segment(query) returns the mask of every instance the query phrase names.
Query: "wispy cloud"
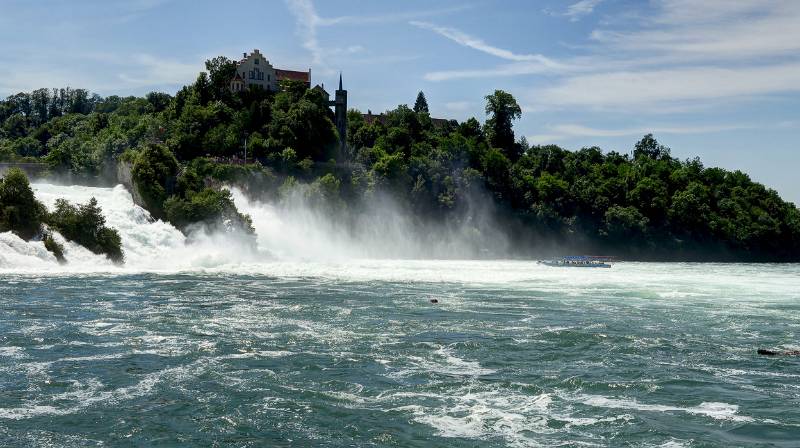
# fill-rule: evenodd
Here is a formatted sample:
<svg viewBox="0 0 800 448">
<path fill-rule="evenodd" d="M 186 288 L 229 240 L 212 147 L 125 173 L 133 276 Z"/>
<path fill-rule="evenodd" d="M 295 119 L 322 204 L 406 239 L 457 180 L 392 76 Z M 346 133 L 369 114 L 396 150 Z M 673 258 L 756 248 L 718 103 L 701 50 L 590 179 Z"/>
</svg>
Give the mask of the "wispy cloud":
<svg viewBox="0 0 800 448">
<path fill-rule="evenodd" d="M 289 11 L 295 16 L 297 29 L 296 33 L 303 41 L 303 47 L 311 53 L 312 63 L 324 71 L 329 71 L 323 62 L 323 51 L 317 39 L 317 28 L 322 24 L 323 20 L 317 13 L 311 0 L 286 0 Z"/>
<path fill-rule="evenodd" d="M 353 15 L 325 18 L 321 18 L 320 25 L 325 26 L 344 24 L 348 24 L 361 25 L 377 23 L 398 22 L 427 17 L 453 13 L 471 9 L 472 5 L 466 4 L 454 7 L 426 10 L 400 12 L 376 15 L 351 16 Z"/>
<path fill-rule="evenodd" d="M 189 59 L 194 62 L 187 62 L 146 53 L 129 54 L 103 53 L 93 52 L 68 54 L 71 64 L 67 64 L 59 53 L 39 52 L 28 60 L 24 57 L 15 66 L 0 63 L 0 96 L 41 88 L 70 86 L 90 89 L 99 93 L 120 91 L 143 88 L 170 88 L 192 82 L 203 68 L 200 57 Z M 94 64 L 100 63 L 104 68 L 103 74 L 88 73 L 78 69 L 83 64 L 75 64 L 75 60 Z M 48 61 L 47 65 L 41 65 L 42 60 Z"/>
<path fill-rule="evenodd" d="M 729 124 L 690 126 L 684 125 L 657 125 L 646 127 L 634 127 L 611 129 L 598 128 L 577 124 L 559 124 L 546 127 L 546 133 L 528 136 L 527 139 L 532 143 L 536 144 L 553 143 L 579 137 L 615 137 L 640 136 L 648 133 L 681 135 L 690 134 L 703 134 L 755 128 L 757 126 L 749 124 Z"/>
<path fill-rule="evenodd" d="M 562 106 L 586 106 L 602 108 L 628 107 L 643 108 L 656 108 L 664 104 L 688 101 L 723 99 L 732 99 L 781 92 L 800 91 L 800 63 L 791 63 L 739 68 L 700 67 L 677 68 L 668 70 L 612 72 L 574 76 L 561 81 L 555 86 L 543 89 L 536 96 L 544 103 Z"/>
<path fill-rule="evenodd" d="M 511 51 L 493 46 L 488 44 L 479 38 L 471 36 L 457 29 L 448 27 L 440 26 L 428 22 L 416 21 L 411 21 L 410 24 L 419 28 L 430 30 L 463 46 L 500 58 L 512 61 L 519 61 L 536 62 L 545 66 L 550 65 L 557 65 L 555 62 L 539 54 L 518 54 Z"/>
<path fill-rule="evenodd" d="M 604 0 L 582 0 L 570 5 L 567 9 L 562 15 L 569 18 L 569 20 L 574 22 L 579 20 L 583 17 L 588 15 L 592 13 L 597 5 L 599 4 Z"/>
<path fill-rule="evenodd" d="M 446 102 L 444 105 L 446 110 L 454 112 L 461 113 L 465 112 L 469 110 L 473 107 L 474 103 L 467 101 L 455 101 L 453 102 Z"/>
<path fill-rule="evenodd" d="M 636 27 L 619 28 L 619 22 L 612 21 L 589 35 L 591 45 L 582 48 L 584 54 L 579 58 L 552 58 L 544 55 L 516 52 L 496 47 L 456 29 L 423 22 L 411 22 L 416 26 L 429 30 L 462 45 L 512 62 L 494 66 L 429 72 L 423 75 L 426 80 L 437 81 L 473 78 L 548 75 L 549 80 L 542 81 L 525 93 L 526 98 L 544 108 L 588 107 L 593 109 L 650 112 L 695 109 L 700 105 L 718 104 L 787 92 L 800 92 L 800 2 L 793 0 L 744 0 L 737 2 L 714 0 L 699 2 L 692 0 L 654 0 L 650 16 L 643 18 Z M 600 2 L 587 0 L 572 4 L 567 11 L 575 16 L 590 12 Z"/>
<path fill-rule="evenodd" d="M 424 79 L 431 81 L 443 81 L 459 79 L 482 78 L 491 78 L 538 74 L 563 72 L 572 70 L 577 68 L 562 64 L 543 64 L 536 62 L 523 62 L 503 65 L 487 69 L 446 70 L 429 72 L 424 75 Z"/>
<path fill-rule="evenodd" d="M 351 54 L 363 51 L 364 47 L 360 45 L 351 45 L 343 49 L 339 48 L 328 51 L 321 46 L 318 39 L 318 28 L 339 25 L 363 25 L 373 23 L 382 23 L 398 21 L 406 21 L 410 19 L 451 13 L 471 8 L 471 4 L 449 8 L 401 12 L 378 15 L 322 17 L 318 14 L 311 0 L 285 0 L 289 10 L 295 18 L 297 28 L 296 32 L 303 40 L 303 46 L 311 55 L 313 64 L 323 73 L 329 74 L 333 72 L 325 62 L 325 53 Z"/>
<path fill-rule="evenodd" d="M 740 60 L 745 57 L 761 58 L 797 52 L 800 48 L 800 1 L 777 1 L 745 0 L 738 2 L 719 1 L 689 2 L 685 0 L 662 0 L 657 13 L 643 29 L 626 31 L 604 29 L 596 30 L 590 35 L 594 41 L 619 51 L 654 53 L 672 61 L 711 60 Z"/>
<path fill-rule="evenodd" d="M 186 63 L 174 60 L 161 58 L 148 54 L 135 54 L 130 56 L 127 70 L 122 72 L 118 75 L 121 80 L 132 86 L 152 86 L 175 85 L 181 84 L 192 80 L 202 69 L 198 63 Z"/>
</svg>

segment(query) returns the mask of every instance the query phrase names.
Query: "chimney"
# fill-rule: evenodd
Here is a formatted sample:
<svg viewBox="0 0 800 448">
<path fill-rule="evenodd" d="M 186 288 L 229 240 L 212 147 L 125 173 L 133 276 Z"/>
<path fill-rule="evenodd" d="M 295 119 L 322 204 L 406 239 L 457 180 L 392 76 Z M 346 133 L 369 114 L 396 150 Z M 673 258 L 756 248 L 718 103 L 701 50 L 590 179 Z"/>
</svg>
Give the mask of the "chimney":
<svg viewBox="0 0 800 448">
<path fill-rule="evenodd" d="M 246 58 L 247 57 L 247 53 L 245 52 L 243 52 L 243 58 Z"/>
</svg>

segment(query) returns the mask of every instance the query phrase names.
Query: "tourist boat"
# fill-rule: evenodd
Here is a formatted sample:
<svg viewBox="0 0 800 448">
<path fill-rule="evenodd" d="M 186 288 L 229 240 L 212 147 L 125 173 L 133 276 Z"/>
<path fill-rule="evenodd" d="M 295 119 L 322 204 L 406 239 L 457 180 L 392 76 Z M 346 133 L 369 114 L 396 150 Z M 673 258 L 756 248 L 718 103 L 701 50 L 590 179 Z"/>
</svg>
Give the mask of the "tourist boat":
<svg viewBox="0 0 800 448">
<path fill-rule="evenodd" d="M 607 256 L 566 256 L 558 259 L 548 260 L 539 260 L 538 263 L 548 266 L 557 267 L 573 267 L 596 268 L 611 268 L 614 258 Z"/>
</svg>

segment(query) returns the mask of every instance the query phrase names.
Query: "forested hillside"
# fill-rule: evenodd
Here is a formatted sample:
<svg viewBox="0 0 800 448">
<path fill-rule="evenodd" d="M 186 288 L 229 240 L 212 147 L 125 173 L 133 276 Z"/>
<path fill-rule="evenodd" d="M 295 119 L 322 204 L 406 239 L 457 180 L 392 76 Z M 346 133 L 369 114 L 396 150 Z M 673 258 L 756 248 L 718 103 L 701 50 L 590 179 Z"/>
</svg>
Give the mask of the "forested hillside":
<svg viewBox="0 0 800 448">
<path fill-rule="evenodd" d="M 246 182 L 252 195 L 279 196 L 282 186 L 307 182 L 315 203 L 346 207 L 355 213 L 377 194 L 389 194 L 420 222 L 469 221 L 477 200 L 490 200 L 498 227 L 513 238 L 520 253 L 535 253 L 535 246 L 549 240 L 572 250 L 601 250 L 611 254 L 641 259 L 800 260 L 800 212 L 794 204 L 784 202 L 776 192 L 752 181 L 746 173 L 704 166 L 699 159 L 678 160 L 650 134 L 643 137 L 628 154 L 593 147 L 570 151 L 553 145 L 532 146 L 514 134 L 513 122 L 521 117 L 521 108 L 510 94 L 498 90 L 486 96 L 486 116 L 483 124 L 478 118 L 434 125 L 422 93 L 411 108 L 403 104 L 385 113 L 385 118 L 368 124 L 358 110 L 348 112 L 348 149 L 341 150 L 326 98 L 318 89 L 308 89 L 301 83 L 287 82 L 279 93 L 254 90 L 232 95 L 227 88 L 234 64 L 222 56 L 206 62 L 207 71 L 174 95 L 154 92 L 142 97 L 100 97 L 80 89 L 44 89 L 13 95 L 0 103 L 0 159 L 7 161 L 43 161 L 54 171 L 89 178 L 113 173 L 119 160 L 128 160 L 151 212 L 182 227 L 224 215 L 248 229 L 248 217 L 239 215 L 225 191 L 220 192 L 211 181 Z M 234 158 L 243 158 L 246 143 L 249 165 L 230 165 Z"/>
</svg>

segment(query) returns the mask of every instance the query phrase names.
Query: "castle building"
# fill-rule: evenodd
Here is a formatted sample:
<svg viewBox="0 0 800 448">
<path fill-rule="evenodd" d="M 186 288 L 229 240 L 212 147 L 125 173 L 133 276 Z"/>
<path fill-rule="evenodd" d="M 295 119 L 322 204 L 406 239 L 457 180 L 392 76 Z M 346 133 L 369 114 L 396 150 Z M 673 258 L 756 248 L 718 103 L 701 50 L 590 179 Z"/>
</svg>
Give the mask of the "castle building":
<svg viewBox="0 0 800 448">
<path fill-rule="evenodd" d="M 236 63 L 236 73 L 230 82 L 230 90 L 233 92 L 240 92 L 250 88 L 259 88 L 272 91 L 277 91 L 281 81 L 288 80 L 303 81 L 309 88 L 311 83 L 311 71 L 309 68 L 308 72 L 287 70 L 274 68 L 266 58 L 262 55 L 257 48 L 251 54 L 243 53 L 243 58 Z"/>
<path fill-rule="evenodd" d="M 243 58 L 236 63 L 236 72 L 229 85 L 231 92 L 242 92 L 255 87 L 269 91 L 278 91 L 280 87 L 280 82 L 287 80 L 300 81 L 305 83 L 307 88 L 311 88 L 311 69 L 307 72 L 287 70 L 274 68 L 258 49 L 254 49 L 251 54 L 243 53 Z M 330 95 L 325 91 L 323 86 L 317 85 L 314 89 L 321 89 L 330 107 L 334 107 L 334 122 L 340 138 L 340 152 L 346 156 L 347 108 L 347 91 L 343 89 L 341 72 L 340 74 L 339 86 L 335 93 L 334 100 L 330 100 Z"/>
</svg>

